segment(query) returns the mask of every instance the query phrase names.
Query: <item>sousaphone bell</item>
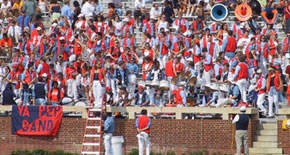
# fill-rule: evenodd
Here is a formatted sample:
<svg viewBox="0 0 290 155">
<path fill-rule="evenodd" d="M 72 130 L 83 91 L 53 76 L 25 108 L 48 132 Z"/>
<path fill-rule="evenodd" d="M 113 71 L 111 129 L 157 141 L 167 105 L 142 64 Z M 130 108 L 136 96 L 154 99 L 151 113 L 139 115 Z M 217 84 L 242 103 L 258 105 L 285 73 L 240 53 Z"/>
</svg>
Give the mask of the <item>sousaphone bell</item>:
<svg viewBox="0 0 290 155">
<path fill-rule="evenodd" d="M 211 16 L 213 20 L 218 21 L 223 21 L 226 17 L 227 19 L 228 14 L 228 10 L 226 6 L 222 4 L 217 4 L 213 6 L 211 10 Z"/>
<path fill-rule="evenodd" d="M 263 10 L 261 14 L 262 20 L 267 24 L 274 24 L 276 22 L 278 15 L 278 11 L 274 8 L 267 8 Z"/>
</svg>

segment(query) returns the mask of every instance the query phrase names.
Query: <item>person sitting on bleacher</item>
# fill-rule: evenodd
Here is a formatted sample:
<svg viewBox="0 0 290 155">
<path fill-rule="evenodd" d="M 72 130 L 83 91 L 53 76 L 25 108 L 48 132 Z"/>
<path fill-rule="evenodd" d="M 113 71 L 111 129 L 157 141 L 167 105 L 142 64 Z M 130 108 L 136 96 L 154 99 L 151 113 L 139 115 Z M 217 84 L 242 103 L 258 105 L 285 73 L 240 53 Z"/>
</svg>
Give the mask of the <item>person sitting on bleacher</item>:
<svg viewBox="0 0 290 155">
<path fill-rule="evenodd" d="M 140 85 L 138 87 L 138 91 L 139 92 L 135 93 L 134 98 L 131 99 L 135 99 L 135 106 L 142 106 L 140 107 L 145 106 L 149 106 L 150 99 L 149 101 L 149 95 L 144 91 L 144 87 Z"/>
</svg>

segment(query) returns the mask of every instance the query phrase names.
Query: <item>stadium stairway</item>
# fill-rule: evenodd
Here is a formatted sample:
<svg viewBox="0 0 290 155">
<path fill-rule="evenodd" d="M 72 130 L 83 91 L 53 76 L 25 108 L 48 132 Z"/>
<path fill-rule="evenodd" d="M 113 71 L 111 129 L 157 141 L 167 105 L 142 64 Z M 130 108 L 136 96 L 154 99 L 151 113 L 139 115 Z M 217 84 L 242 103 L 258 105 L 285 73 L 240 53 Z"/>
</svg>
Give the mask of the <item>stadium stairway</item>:
<svg viewBox="0 0 290 155">
<path fill-rule="evenodd" d="M 277 119 L 267 119 L 264 118 L 260 119 L 260 123 L 258 126 L 257 132 L 254 143 L 253 142 L 253 147 L 249 149 L 249 154 L 254 155 L 279 155 L 283 154 L 283 152 L 282 148 L 278 148 L 277 135 L 278 134 L 277 127 Z M 277 118 L 280 119 L 284 119 L 282 118 Z"/>
</svg>

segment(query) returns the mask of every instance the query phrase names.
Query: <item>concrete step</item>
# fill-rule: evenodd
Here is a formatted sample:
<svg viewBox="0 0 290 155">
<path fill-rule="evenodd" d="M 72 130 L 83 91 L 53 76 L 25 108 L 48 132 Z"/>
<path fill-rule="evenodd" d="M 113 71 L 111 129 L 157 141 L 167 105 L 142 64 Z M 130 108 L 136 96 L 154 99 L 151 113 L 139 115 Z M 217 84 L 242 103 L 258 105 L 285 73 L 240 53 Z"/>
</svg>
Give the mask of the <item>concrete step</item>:
<svg viewBox="0 0 290 155">
<path fill-rule="evenodd" d="M 254 142 L 253 145 L 254 148 L 268 148 L 268 147 L 272 148 L 276 148 L 278 146 L 277 142 Z"/>
<path fill-rule="evenodd" d="M 270 154 L 274 153 L 278 154 L 282 154 L 283 152 L 282 148 L 250 148 L 249 150 L 249 154 L 255 153 Z"/>
<path fill-rule="evenodd" d="M 263 153 L 251 153 L 251 155 L 288 155 L 288 154 L 274 153 L 265 153 L 267 154 Z"/>
<path fill-rule="evenodd" d="M 257 131 L 257 135 L 264 136 L 264 135 L 267 136 L 277 136 L 277 130 L 259 130 L 261 131 Z"/>
<path fill-rule="evenodd" d="M 258 129 L 271 130 L 277 130 L 277 124 L 273 123 L 269 123 L 267 124 L 259 124 Z"/>
<path fill-rule="evenodd" d="M 277 136 L 256 136 L 256 141 L 261 142 L 277 142 Z"/>
</svg>

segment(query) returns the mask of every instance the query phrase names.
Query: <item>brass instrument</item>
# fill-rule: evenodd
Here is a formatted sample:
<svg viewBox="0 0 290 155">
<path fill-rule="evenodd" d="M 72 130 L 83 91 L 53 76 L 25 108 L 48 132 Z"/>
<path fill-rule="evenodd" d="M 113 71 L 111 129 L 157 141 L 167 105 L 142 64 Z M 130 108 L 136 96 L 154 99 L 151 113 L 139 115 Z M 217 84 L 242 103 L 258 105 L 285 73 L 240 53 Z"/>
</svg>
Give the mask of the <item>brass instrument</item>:
<svg viewBox="0 0 290 155">
<path fill-rule="evenodd" d="M 193 78 L 189 79 L 188 84 L 189 82 L 189 86 L 194 86 L 196 83 L 196 77 L 191 77 Z"/>
<path fill-rule="evenodd" d="M 171 83 L 174 85 L 176 85 L 178 81 L 179 77 L 180 76 L 176 76 L 172 78 Z"/>
<path fill-rule="evenodd" d="M 2 82 L 6 81 L 8 76 L 11 71 L 9 70 L 4 76 L 2 79 Z"/>
<path fill-rule="evenodd" d="M 184 76 L 185 79 L 189 79 L 191 75 L 191 72 L 189 71 L 187 71 Z"/>
</svg>

